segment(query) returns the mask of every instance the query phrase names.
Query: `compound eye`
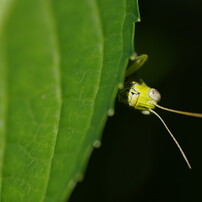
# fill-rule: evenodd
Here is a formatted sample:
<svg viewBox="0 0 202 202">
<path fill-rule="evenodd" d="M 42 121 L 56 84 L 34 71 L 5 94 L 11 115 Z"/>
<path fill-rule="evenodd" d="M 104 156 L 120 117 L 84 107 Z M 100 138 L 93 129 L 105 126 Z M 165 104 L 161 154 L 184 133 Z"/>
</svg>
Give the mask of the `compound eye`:
<svg viewBox="0 0 202 202">
<path fill-rule="evenodd" d="M 149 97 L 153 99 L 154 101 L 159 102 L 161 98 L 161 95 L 160 94 L 156 89 L 152 88 L 149 90 Z"/>
</svg>

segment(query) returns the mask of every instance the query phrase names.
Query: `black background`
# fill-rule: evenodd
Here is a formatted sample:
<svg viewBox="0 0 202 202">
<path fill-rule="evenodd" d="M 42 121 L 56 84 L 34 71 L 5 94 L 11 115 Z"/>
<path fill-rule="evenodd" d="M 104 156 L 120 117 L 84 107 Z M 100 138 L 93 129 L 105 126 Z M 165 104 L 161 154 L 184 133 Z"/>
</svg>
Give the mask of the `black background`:
<svg viewBox="0 0 202 202">
<path fill-rule="evenodd" d="M 121 103 L 116 102 L 115 115 L 108 119 L 103 135 L 101 148 L 94 150 L 87 168 L 84 180 L 78 184 L 71 197 L 69 202 L 145 202 L 164 201 L 162 202 L 202 201 L 202 126 L 202 119 L 187 117 L 157 110 L 168 125 L 183 148 L 193 168 L 189 170 L 178 150 L 161 123 L 155 116 L 144 116 L 136 110 L 132 110 Z M 136 24 L 135 49 L 140 54 L 145 53 L 149 55 L 149 59 L 146 64 L 138 73 L 149 86 L 154 87 L 160 91 L 162 96 L 161 105 L 177 109 L 196 112 L 202 112 L 202 32 L 202 0 L 196 0 L 189 1 L 178 0 L 160 1 L 162 0 L 150 1 L 139 1 L 141 18 L 141 22 Z"/>
</svg>

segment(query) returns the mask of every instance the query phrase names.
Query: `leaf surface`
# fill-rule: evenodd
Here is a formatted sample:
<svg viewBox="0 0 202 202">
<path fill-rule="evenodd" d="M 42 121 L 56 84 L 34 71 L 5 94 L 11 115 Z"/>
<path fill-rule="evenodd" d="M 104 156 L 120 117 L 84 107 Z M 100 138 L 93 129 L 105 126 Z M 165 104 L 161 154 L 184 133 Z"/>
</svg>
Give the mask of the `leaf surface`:
<svg viewBox="0 0 202 202">
<path fill-rule="evenodd" d="M 0 0 L 0 106 L 0 171 L 1 201 L 63 201 L 69 196 L 77 181 L 82 179 L 84 169 L 93 147 L 98 147 L 100 143 L 100 136 L 108 115 L 114 112 L 113 106 L 118 88 L 123 82 L 125 69 L 128 59 L 133 53 L 134 24 L 139 18 L 137 1 L 125 0 L 118 3 L 114 0 L 85 0 L 81 1 L 49 0 L 37 0 L 33 1 L 17 0 L 4 1 Z"/>
</svg>

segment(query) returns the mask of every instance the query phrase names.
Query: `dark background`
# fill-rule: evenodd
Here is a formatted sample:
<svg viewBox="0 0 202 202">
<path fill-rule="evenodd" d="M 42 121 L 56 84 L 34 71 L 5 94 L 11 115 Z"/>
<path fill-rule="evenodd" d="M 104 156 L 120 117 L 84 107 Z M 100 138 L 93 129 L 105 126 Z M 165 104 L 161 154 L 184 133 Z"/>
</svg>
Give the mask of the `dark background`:
<svg viewBox="0 0 202 202">
<path fill-rule="evenodd" d="M 139 112 L 131 109 L 122 104 L 117 102 L 114 116 L 108 119 L 102 139 L 102 145 L 100 149 L 94 150 L 87 168 L 84 180 L 78 184 L 71 197 L 70 202 L 154 202 L 158 201 L 169 202 L 202 201 L 202 119 L 182 116 L 157 110 L 168 125 L 183 148 L 193 168 L 189 170 L 176 146 L 167 133 L 160 121 L 154 116 L 144 116 Z M 138 73 L 148 85 L 156 88 L 161 92 L 162 98 L 161 105 L 188 111 L 198 112 L 202 112 L 202 77 L 201 73 L 202 65 L 202 0 L 196 0 L 189 1 L 185 0 L 179 0 L 161 1 L 163 0 L 149 1 L 143 0 L 139 2 L 141 17 L 141 22 L 136 24 L 135 48 L 139 54 L 146 53 L 150 56 L 147 63 Z"/>
</svg>

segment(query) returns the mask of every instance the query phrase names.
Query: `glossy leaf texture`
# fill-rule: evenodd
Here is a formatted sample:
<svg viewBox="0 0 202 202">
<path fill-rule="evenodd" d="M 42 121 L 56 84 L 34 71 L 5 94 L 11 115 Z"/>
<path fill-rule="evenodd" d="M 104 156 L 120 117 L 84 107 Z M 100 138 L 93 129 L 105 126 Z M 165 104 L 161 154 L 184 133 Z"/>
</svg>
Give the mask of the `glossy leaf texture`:
<svg viewBox="0 0 202 202">
<path fill-rule="evenodd" d="M 118 88 L 123 82 L 124 74 L 128 59 L 133 52 L 134 23 L 139 20 L 138 3 L 134 0 L 125 0 L 117 2 L 116 0 L 86 0 L 80 1 L 66 0 L 36 0 L 32 1 L 22 0 L 0 0 L 0 188 L 1 201 L 63 201 L 68 198 L 77 181 L 82 179 L 87 161 L 94 147 L 99 146 L 100 142 L 100 136 L 108 115 L 113 113 L 113 106 Z"/>
</svg>

